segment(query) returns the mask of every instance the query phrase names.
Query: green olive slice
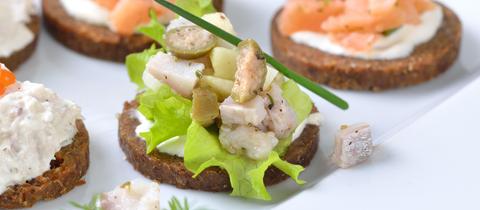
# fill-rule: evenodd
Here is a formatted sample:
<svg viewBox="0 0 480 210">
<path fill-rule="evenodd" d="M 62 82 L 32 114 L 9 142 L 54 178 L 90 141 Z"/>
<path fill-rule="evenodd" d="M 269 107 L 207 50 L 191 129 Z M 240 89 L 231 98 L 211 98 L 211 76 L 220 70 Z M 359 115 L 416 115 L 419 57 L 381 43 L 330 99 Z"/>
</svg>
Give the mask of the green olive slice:
<svg viewBox="0 0 480 210">
<path fill-rule="evenodd" d="M 171 30 L 166 33 L 165 38 L 166 45 L 167 49 L 171 52 L 176 56 L 183 59 L 193 59 L 201 57 L 207 54 L 211 50 L 215 47 L 216 43 L 216 37 L 212 34 L 205 30 L 197 26 L 183 26 Z"/>
<path fill-rule="evenodd" d="M 266 60 L 263 54 L 263 52 L 255 41 L 250 39 L 242 41 L 238 46 L 239 53 L 237 57 L 237 71 L 235 75 L 235 80 L 231 95 L 234 101 L 238 103 L 243 103 L 248 101 L 252 99 L 261 92 L 265 81 L 266 80 L 267 70 Z"/>
</svg>

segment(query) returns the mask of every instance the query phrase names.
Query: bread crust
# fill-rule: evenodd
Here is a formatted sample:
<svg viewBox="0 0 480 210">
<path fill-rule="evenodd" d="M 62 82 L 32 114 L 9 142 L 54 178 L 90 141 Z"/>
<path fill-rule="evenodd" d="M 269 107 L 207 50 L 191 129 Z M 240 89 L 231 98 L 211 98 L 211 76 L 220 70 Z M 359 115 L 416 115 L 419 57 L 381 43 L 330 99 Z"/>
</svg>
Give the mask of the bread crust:
<svg viewBox="0 0 480 210">
<path fill-rule="evenodd" d="M 366 90 L 377 91 L 414 85 L 428 81 L 436 77 L 449 69 L 457 59 L 460 49 L 462 33 L 462 27 L 459 19 L 453 11 L 443 5 L 439 4 L 443 8 L 444 16 L 443 23 L 435 36 L 428 42 L 417 46 L 412 54 L 406 58 L 389 60 L 367 60 L 330 54 L 305 45 L 296 43 L 288 37 L 280 33 L 277 22 L 281 9 L 272 20 L 271 29 L 272 47 L 274 56 L 291 69 L 296 71 L 319 83 L 322 83 L 338 89 Z"/>
<path fill-rule="evenodd" d="M 227 172 L 217 167 L 212 167 L 208 168 L 195 178 L 192 178 L 193 174 L 189 170 L 185 168 L 182 158 L 158 152 L 157 150 L 148 155 L 146 153 L 145 141 L 139 138 L 135 132 L 135 128 L 139 125 L 139 121 L 135 117 L 134 112 L 138 106 L 137 102 L 133 101 L 124 103 L 124 109 L 119 119 L 119 143 L 127 158 L 134 168 L 145 176 L 157 182 L 174 185 L 179 188 L 216 192 L 231 191 L 230 181 Z M 301 136 L 290 145 L 287 153 L 281 158 L 293 164 L 298 164 L 305 167 L 309 165 L 315 154 L 318 148 L 319 126 L 307 125 Z M 267 186 L 276 184 L 287 179 L 288 176 L 274 167 L 270 167 L 267 171 L 265 176 L 264 181 Z"/>
<path fill-rule="evenodd" d="M 118 62 L 124 62 L 127 55 L 138 52 L 150 47 L 155 41 L 143 35 L 137 34 L 126 36 L 115 33 L 106 27 L 93 25 L 76 19 L 68 14 L 61 4 L 60 0 L 44 0 L 42 4 L 45 24 L 48 32 L 59 42 L 65 46 L 77 52 L 91 57 Z M 214 0 L 214 5 L 219 6 L 223 6 L 223 0 Z"/>
<path fill-rule="evenodd" d="M 34 35 L 34 38 L 32 42 L 31 42 L 26 46 L 22 49 L 13 53 L 13 54 L 8 57 L 0 57 L 0 63 L 4 63 L 9 69 L 13 71 L 17 69 L 22 64 L 31 57 L 31 56 L 34 52 L 36 48 L 40 32 L 40 17 L 37 15 L 32 15 L 30 21 L 27 25 L 27 27 L 31 30 Z"/>
<path fill-rule="evenodd" d="M 0 209 L 11 209 L 32 207 L 36 202 L 52 200 L 61 196 L 72 190 L 76 186 L 84 184 L 84 180 L 82 178 L 86 173 L 89 166 L 89 139 L 88 132 L 81 120 L 77 120 L 76 124 L 78 131 L 70 145 L 64 147 L 54 155 L 56 159 L 51 161 L 51 169 L 40 176 L 21 185 L 12 186 L 0 196 Z"/>
</svg>

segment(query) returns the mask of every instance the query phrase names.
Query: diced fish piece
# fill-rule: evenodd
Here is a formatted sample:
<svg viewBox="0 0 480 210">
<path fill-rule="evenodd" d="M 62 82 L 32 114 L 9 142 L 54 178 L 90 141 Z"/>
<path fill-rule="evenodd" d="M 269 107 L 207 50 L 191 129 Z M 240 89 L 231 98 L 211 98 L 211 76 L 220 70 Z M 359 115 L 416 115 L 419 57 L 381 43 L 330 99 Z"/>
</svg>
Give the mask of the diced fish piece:
<svg viewBox="0 0 480 210">
<path fill-rule="evenodd" d="M 199 80 L 198 76 L 199 72 L 201 74 L 205 67 L 204 64 L 191 62 L 189 61 L 179 59 L 171 55 L 160 52 L 151 58 L 147 64 L 147 71 L 157 79 L 162 82 L 169 85 L 171 88 L 181 95 L 185 97 L 190 98 L 192 94 L 193 89 Z"/>
<path fill-rule="evenodd" d="M 265 122 L 266 127 L 271 131 L 275 133 L 276 137 L 280 139 L 288 137 L 294 130 L 297 125 L 297 118 L 295 113 L 293 109 L 289 105 L 285 98 L 283 98 L 281 88 L 276 84 L 272 84 L 269 92 L 267 93 L 269 98 L 268 103 L 269 101 L 268 110 L 268 116 Z"/>
<path fill-rule="evenodd" d="M 371 130 L 369 125 L 365 123 L 357 124 L 343 128 L 337 133 L 335 141 L 335 150 L 332 155 L 332 159 L 336 165 L 342 168 L 349 168 L 354 166 L 368 159 L 372 155 L 374 148 L 372 139 Z"/>
<path fill-rule="evenodd" d="M 278 140 L 273 132 L 263 132 L 254 127 L 250 126 L 245 126 L 231 127 L 227 125 L 223 125 L 220 129 L 220 133 L 219 138 L 221 143 L 226 150 L 233 154 L 241 154 L 243 151 L 249 158 L 257 160 L 266 159 L 275 146 L 278 144 Z"/>
<path fill-rule="evenodd" d="M 267 110 L 266 110 L 263 98 L 257 95 L 256 97 L 249 101 L 245 103 L 241 104 L 234 102 L 232 98 L 228 97 L 220 106 L 220 111 L 221 117 L 223 124 L 229 124 L 248 125 L 259 126 L 266 117 L 267 115 Z"/>
<path fill-rule="evenodd" d="M 134 180 L 134 181 L 126 183 L 118 187 L 112 191 L 105 193 L 101 195 L 100 203 L 100 207 L 104 210 L 122 210 L 126 209 L 149 210 L 160 210 L 160 189 L 159 185 L 153 182 L 149 183 L 146 183 L 139 180 Z"/>
</svg>

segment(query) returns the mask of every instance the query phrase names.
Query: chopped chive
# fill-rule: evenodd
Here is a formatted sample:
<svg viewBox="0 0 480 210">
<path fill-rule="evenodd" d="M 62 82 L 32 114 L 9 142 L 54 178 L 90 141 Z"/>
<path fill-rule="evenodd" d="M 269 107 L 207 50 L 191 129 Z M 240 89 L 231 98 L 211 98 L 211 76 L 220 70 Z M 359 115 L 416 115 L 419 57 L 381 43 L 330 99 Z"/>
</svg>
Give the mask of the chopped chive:
<svg viewBox="0 0 480 210">
<path fill-rule="evenodd" d="M 267 62 L 287 77 L 293 80 L 304 87 L 327 101 L 344 110 L 348 110 L 349 106 L 347 102 L 326 89 L 322 87 L 316 83 L 294 72 L 279 62 L 271 56 L 264 52 Z M 204 20 L 194 15 L 171 3 L 166 0 L 154 0 L 158 3 L 182 17 L 201 27 L 215 35 L 236 46 L 243 40 L 227 32 Z"/>
</svg>

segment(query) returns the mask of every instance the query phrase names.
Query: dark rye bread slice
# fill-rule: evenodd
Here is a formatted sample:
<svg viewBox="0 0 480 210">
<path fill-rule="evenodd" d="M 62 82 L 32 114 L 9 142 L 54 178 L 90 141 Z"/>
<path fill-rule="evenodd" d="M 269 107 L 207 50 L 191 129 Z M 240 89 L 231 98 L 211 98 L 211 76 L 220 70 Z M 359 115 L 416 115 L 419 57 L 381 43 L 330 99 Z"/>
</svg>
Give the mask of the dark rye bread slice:
<svg viewBox="0 0 480 210">
<path fill-rule="evenodd" d="M 271 27 L 272 47 L 274 56 L 290 68 L 306 76 L 314 81 L 328 85 L 332 87 L 342 89 L 365 90 L 377 91 L 394 88 L 398 88 L 418 84 L 429 80 L 439 75 L 447 70 L 456 60 L 459 53 L 462 34 L 462 27 L 459 19 L 454 12 L 442 5 L 444 16 L 443 23 L 435 36 L 429 42 L 419 45 L 410 56 L 402 59 L 386 60 L 367 60 L 341 56 L 330 54 L 305 45 L 296 43 L 288 37 L 281 34 L 278 27 L 277 20 L 281 11 L 277 13 L 272 22 Z"/>
<path fill-rule="evenodd" d="M 121 147 L 126 155 L 128 161 L 132 164 L 134 168 L 145 176 L 157 182 L 170 184 L 183 189 L 189 189 L 218 192 L 227 191 L 231 190 L 228 174 L 223 170 L 218 167 L 212 167 L 205 170 L 197 178 L 192 178 L 193 174 L 184 167 L 183 158 L 162 153 L 155 151 L 148 155 L 146 153 L 145 141 L 136 136 L 135 129 L 139 124 L 139 120 L 135 117 L 134 112 L 138 105 L 136 101 L 124 103 L 124 109 L 119 119 L 119 142 Z M 291 144 L 286 154 L 281 158 L 291 163 L 301 165 L 307 167 L 317 151 L 319 134 L 319 126 L 307 125 L 305 129 L 299 138 Z M 267 171 L 265 176 L 264 181 L 267 186 L 276 184 L 288 178 L 284 173 L 274 167 L 270 167 Z"/>
<path fill-rule="evenodd" d="M 33 41 L 28 44 L 27 46 L 20 50 L 15 52 L 11 55 L 8 57 L 0 57 L 0 63 L 4 63 L 9 69 L 13 71 L 15 70 L 28 59 L 32 55 L 36 48 L 40 31 L 40 17 L 36 15 L 32 15 L 30 21 L 27 25 L 27 27 L 31 30 L 34 35 L 34 37 Z"/>
<path fill-rule="evenodd" d="M 55 154 L 55 160 L 50 161 L 51 169 L 40 176 L 23 184 L 10 187 L 7 191 L 0 195 L 0 209 L 5 208 L 5 209 L 24 208 L 30 207 L 39 201 L 46 201 L 55 199 L 68 192 L 78 185 L 84 184 L 84 180 L 81 179 L 86 173 L 89 166 L 89 138 L 88 133 L 82 121 L 81 120 L 77 120 L 76 124 L 78 131 L 74 138 L 73 143 L 63 148 Z"/>
<path fill-rule="evenodd" d="M 124 62 L 126 56 L 131 53 L 138 52 L 150 47 L 154 42 L 148 37 L 138 34 L 127 36 L 120 35 L 112 31 L 106 27 L 93 25 L 76 19 L 68 14 L 61 4 L 60 0 L 43 0 L 42 6 L 44 17 L 44 22 L 49 33 L 58 41 L 67 47 L 82 54 L 92 57 L 119 62 Z M 220 11 L 223 5 L 223 0 L 214 0 L 214 3 Z"/>
</svg>

